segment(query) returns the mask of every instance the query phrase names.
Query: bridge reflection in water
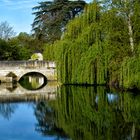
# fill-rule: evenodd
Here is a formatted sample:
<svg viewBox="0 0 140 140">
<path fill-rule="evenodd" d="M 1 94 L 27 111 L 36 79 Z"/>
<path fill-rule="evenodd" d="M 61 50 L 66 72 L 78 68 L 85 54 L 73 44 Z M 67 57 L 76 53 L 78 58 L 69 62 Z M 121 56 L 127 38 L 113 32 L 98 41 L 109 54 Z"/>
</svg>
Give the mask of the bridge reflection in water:
<svg viewBox="0 0 140 140">
<path fill-rule="evenodd" d="M 23 140 L 26 139 L 40 140 L 49 139 L 56 140 L 54 139 L 69 140 L 65 133 L 61 128 L 57 128 L 57 127 L 54 123 L 54 112 L 53 108 L 50 107 L 50 103 L 54 103 L 58 97 L 59 94 L 56 94 L 57 90 L 57 83 L 55 82 L 48 82 L 44 87 L 34 90 L 30 90 L 23 88 L 20 84 L 14 85 L 8 83 L 4 84 L 0 84 L 0 133 L 0 137 L 2 140 L 21 139 Z M 45 131 L 45 134 L 42 134 L 42 130 Z"/>
<path fill-rule="evenodd" d="M 15 85 L 11 83 L 4 83 L 0 84 L 0 102 L 5 102 L 9 101 L 12 102 L 19 101 L 17 102 L 22 101 L 36 101 L 44 99 L 47 100 L 54 100 L 56 98 L 57 84 L 56 82 L 48 82 L 45 86 L 36 90 L 30 90 L 26 89 L 19 84 L 19 83 Z"/>
</svg>

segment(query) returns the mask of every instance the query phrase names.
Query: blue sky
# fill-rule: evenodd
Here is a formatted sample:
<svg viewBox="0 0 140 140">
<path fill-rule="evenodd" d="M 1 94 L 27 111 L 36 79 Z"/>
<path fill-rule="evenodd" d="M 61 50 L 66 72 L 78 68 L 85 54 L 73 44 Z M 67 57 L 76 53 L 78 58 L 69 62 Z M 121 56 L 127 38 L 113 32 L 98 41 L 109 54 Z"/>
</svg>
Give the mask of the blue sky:
<svg viewBox="0 0 140 140">
<path fill-rule="evenodd" d="M 30 33 L 31 29 L 31 25 L 33 21 L 34 17 L 34 15 L 32 15 L 32 7 L 36 6 L 37 5 L 39 4 L 37 3 L 44 0 L 0 0 L 0 22 L 7 21 L 10 25 L 11 26 L 12 26 L 14 30 L 17 34 L 21 32 L 25 32 Z M 86 1 L 91 1 L 89 0 L 88 0 Z"/>
<path fill-rule="evenodd" d="M 42 0 L 0 0 L 0 22 L 7 21 L 10 25 L 11 26 L 13 27 L 14 31 L 18 34 L 20 32 L 25 32 L 30 33 L 31 27 L 32 21 L 33 23 L 34 15 L 32 15 L 32 7 L 36 6 L 37 4 L 38 6 L 38 2 Z"/>
</svg>

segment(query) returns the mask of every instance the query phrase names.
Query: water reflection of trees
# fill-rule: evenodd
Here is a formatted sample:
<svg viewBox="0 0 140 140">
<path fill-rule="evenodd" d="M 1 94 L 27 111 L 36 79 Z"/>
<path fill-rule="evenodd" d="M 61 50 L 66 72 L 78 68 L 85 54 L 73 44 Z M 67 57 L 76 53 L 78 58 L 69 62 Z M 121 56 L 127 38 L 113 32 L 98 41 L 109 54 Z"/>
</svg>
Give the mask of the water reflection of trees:
<svg viewBox="0 0 140 140">
<path fill-rule="evenodd" d="M 4 117 L 4 118 L 9 120 L 11 117 L 13 113 L 14 115 L 14 113 L 18 106 L 16 105 L 18 104 L 10 103 L 0 103 L 0 115 Z"/>
<path fill-rule="evenodd" d="M 135 96 L 129 93 L 123 93 L 115 94 L 112 92 L 108 92 L 102 87 L 92 88 L 94 87 L 79 87 L 65 86 L 60 89 L 59 98 L 48 105 L 53 108 L 53 112 L 47 104 L 48 103 L 39 103 L 42 105 L 38 105 L 36 109 L 36 116 L 38 120 L 38 126 L 43 133 L 46 133 L 50 129 L 54 131 L 56 128 L 60 128 L 74 140 L 87 140 L 85 139 L 91 140 L 95 139 L 114 140 L 135 139 L 139 139 L 140 135 L 139 136 L 140 126 L 140 96 Z"/>
<path fill-rule="evenodd" d="M 49 107 L 47 102 L 45 101 L 41 101 L 40 103 L 39 101 L 34 109 L 35 109 L 35 115 L 36 117 L 38 122 L 35 127 L 35 130 L 43 134 L 44 135 L 46 135 L 55 136 L 59 138 L 60 137 L 66 137 L 66 136 L 64 132 L 61 128 L 57 128 L 55 124 L 54 117 L 54 111 Z"/>
</svg>

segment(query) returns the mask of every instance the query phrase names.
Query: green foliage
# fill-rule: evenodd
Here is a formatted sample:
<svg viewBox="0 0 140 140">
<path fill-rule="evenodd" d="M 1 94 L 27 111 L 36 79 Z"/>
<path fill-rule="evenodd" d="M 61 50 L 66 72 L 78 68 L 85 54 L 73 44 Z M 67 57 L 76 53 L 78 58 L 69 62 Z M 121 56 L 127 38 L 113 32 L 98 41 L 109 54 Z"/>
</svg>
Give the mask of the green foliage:
<svg viewBox="0 0 140 140">
<path fill-rule="evenodd" d="M 45 42 L 53 42 L 56 40 L 60 39 L 61 36 L 68 21 L 72 19 L 82 11 L 86 3 L 85 2 L 81 0 L 76 1 L 62 0 L 57 0 L 53 1 L 47 1 L 39 2 L 38 6 L 34 6 L 33 10 L 37 10 L 33 13 L 35 16 L 35 17 L 34 21 L 32 25 L 35 36 L 40 40 L 44 41 Z"/>
<path fill-rule="evenodd" d="M 140 62 L 139 64 L 140 60 L 140 56 L 138 57 L 127 58 L 123 61 L 120 74 L 120 79 L 121 79 L 120 81 L 122 86 L 129 89 L 138 88 L 140 89 Z"/>
<path fill-rule="evenodd" d="M 48 44 L 45 44 L 44 47 L 43 55 L 45 60 L 47 60 L 54 61 L 55 59 L 54 53 L 54 49 L 52 49 L 52 45 Z"/>
<path fill-rule="evenodd" d="M 94 1 L 85 8 L 85 12 L 81 15 L 73 20 L 71 20 L 67 26 L 62 38 L 60 41 L 56 41 L 53 45 L 47 45 L 43 55 L 47 55 L 45 59 L 53 60 L 57 61 L 58 75 L 59 80 L 63 84 L 98 84 L 102 85 L 106 84 L 110 84 L 114 86 L 135 87 L 140 87 L 139 76 L 140 66 L 138 63 L 140 59 L 139 52 L 139 48 L 137 44 L 140 44 L 139 39 L 139 31 L 136 31 L 136 29 L 139 24 L 139 10 L 137 6 L 137 1 L 134 5 L 134 14 L 131 15 L 131 24 L 134 27 L 133 32 L 133 36 L 131 36 L 135 41 L 134 44 L 134 50 L 132 53 L 132 47 L 130 42 L 130 33 L 128 23 L 124 15 L 125 10 L 123 8 L 123 12 L 120 10 L 122 5 L 120 5 L 114 1 L 113 5 L 109 5 L 104 8 L 98 1 Z M 126 72 L 129 71 L 130 73 Z"/>
<path fill-rule="evenodd" d="M 0 59 L 2 60 L 8 55 L 9 55 L 10 52 L 7 51 L 9 47 L 8 43 L 4 40 L 0 39 Z"/>
<path fill-rule="evenodd" d="M 29 34 L 24 33 L 20 33 L 19 35 L 15 37 L 8 40 L 4 40 L 0 39 L 0 59 L 3 60 L 28 60 L 30 57 L 33 50 L 32 49 L 32 40 L 31 36 L 27 35 Z"/>
<path fill-rule="evenodd" d="M 31 52 L 31 51 L 28 47 L 28 41 L 27 40 L 23 41 L 22 39 L 18 38 L 20 36 L 13 38 L 8 41 L 9 46 L 12 48 L 10 52 L 15 51 L 15 54 L 12 55 L 10 59 L 11 60 L 28 60 L 30 58 Z"/>
<path fill-rule="evenodd" d="M 28 49 L 24 47 L 20 47 L 22 48 L 19 48 L 19 53 L 18 51 L 19 54 L 19 56 L 16 60 L 15 58 L 16 61 L 17 59 L 20 60 L 28 60 L 29 59 L 31 55 L 31 51 Z"/>
<path fill-rule="evenodd" d="M 52 46 L 53 50 L 55 50 L 55 59 L 58 60 L 58 68 L 59 70 L 58 75 L 59 77 L 61 82 L 67 84 L 73 83 L 74 84 L 104 84 L 106 83 L 107 75 L 106 64 L 108 60 L 106 55 L 100 55 L 104 53 L 102 48 L 105 41 L 101 41 L 97 38 L 101 36 L 101 34 L 102 28 L 98 26 L 100 22 L 100 7 L 98 4 L 94 3 L 95 4 L 90 4 L 85 10 L 86 12 L 81 16 L 70 22 L 67 27 L 67 31 L 66 31 L 62 40 L 57 42 Z M 96 76 L 99 75 L 98 77 Z"/>
<path fill-rule="evenodd" d="M 38 60 L 39 58 L 40 57 L 36 54 L 32 54 L 34 55 L 31 55 L 31 59 L 34 60 Z"/>
</svg>

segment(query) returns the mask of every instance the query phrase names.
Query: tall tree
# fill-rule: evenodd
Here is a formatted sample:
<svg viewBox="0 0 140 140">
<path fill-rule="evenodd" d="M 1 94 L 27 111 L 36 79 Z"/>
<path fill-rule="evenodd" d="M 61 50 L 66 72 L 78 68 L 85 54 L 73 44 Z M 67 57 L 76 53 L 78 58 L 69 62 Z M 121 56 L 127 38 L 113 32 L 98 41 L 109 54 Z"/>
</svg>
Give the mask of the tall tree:
<svg viewBox="0 0 140 140">
<path fill-rule="evenodd" d="M 3 21 L 5 22 L 1 22 L 0 25 L 0 38 L 6 40 L 7 40 L 15 35 L 15 33 L 13 29 L 13 27 L 11 27 L 7 21 Z"/>
<path fill-rule="evenodd" d="M 86 5 L 85 1 L 81 0 L 76 1 L 62 0 L 53 0 L 55 1 L 50 1 L 40 2 L 38 6 L 33 7 L 33 10 L 36 10 L 36 12 L 32 13 L 36 16 L 32 25 L 32 28 L 36 37 L 40 40 L 42 40 L 48 42 L 53 42 L 58 39 L 60 39 L 63 31 L 64 31 L 65 27 L 69 20 L 74 18 L 77 15 L 83 10 L 85 5 Z"/>
<path fill-rule="evenodd" d="M 126 23 L 126 27 L 128 28 L 129 41 L 131 52 L 134 53 L 135 47 L 135 40 L 134 36 L 136 31 L 135 29 L 134 31 L 136 24 L 137 26 L 136 19 L 139 19 L 138 10 L 140 8 L 138 8 L 140 5 L 140 1 L 132 0 L 104 0 L 106 5 L 109 6 L 109 9 L 112 9 L 116 11 L 117 15 L 123 17 Z"/>
</svg>

